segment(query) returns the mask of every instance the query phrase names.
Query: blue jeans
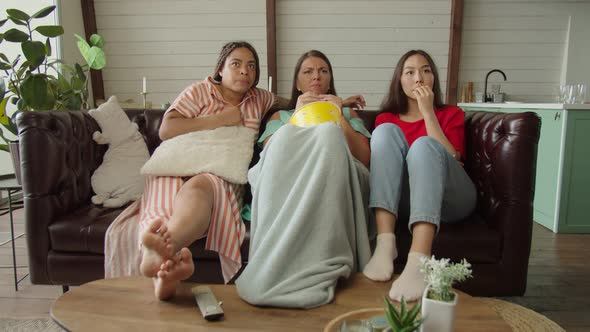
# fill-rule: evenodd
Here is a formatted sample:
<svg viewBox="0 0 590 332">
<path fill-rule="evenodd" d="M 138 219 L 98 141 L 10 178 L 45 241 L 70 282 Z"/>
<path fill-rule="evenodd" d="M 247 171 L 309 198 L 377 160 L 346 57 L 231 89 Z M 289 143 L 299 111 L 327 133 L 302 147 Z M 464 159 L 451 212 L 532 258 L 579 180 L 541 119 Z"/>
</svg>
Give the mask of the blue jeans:
<svg viewBox="0 0 590 332">
<path fill-rule="evenodd" d="M 399 219 L 409 218 L 409 228 L 411 232 L 413 223 L 418 222 L 426 222 L 435 224 L 437 233 L 441 222 L 448 222 L 457 221 L 466 217 L 474 210 L 476 202 L 476 190 L 473 183 L 459 162 L 436 140 L 428 136 L 420 137 L 409 147 L 404 135 L 400 128 L 393 124 L 382 124 L 373 131 L 371 141 L 370 188 L 369 208 L 382 208 L 394 214 Z"/>
</svg>

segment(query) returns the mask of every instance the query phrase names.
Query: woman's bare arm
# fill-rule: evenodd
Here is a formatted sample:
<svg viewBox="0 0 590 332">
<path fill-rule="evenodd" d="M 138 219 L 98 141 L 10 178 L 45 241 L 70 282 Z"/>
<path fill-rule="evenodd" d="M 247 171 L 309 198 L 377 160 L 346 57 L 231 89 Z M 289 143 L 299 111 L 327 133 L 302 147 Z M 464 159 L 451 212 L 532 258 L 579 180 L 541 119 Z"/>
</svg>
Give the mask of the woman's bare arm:
<svg viewBox="0 0 590 332">
<path fill-rule="evenodd" d="M 190 132 L 202 130 L 213 129 L 224 126 L 232 126 L 241 125 L 241 112 L 239 108 L 232 105 L 226 104 L 223 110 L 219 113 L 213 115 L 191 118 L 187 118 L 177 111 L 173 110 L 169 112 L 165 115 L 159 130 L 160 139 L 165 140 Z"/>
</svg>

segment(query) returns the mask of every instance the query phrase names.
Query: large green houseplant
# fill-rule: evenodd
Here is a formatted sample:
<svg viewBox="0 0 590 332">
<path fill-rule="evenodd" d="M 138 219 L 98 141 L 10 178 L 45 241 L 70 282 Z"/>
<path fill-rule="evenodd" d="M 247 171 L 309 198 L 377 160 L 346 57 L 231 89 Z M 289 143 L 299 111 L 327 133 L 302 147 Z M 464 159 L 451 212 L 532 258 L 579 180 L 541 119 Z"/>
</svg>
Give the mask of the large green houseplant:
<svg viewBox="0 0 590 332">
<path fill-rule="evenodd" d="M 85 39 L 77 35 L 78 40 L 77 45 L 86 63 L 71 66 L 58 59 L 51 59 L 52 51 L 51 40 L 64 34 L 63 26 L 58 25 L 35 25 L 38 19 L 45 17 L 53 12 L 57 6 L 48 6 L 31 15 L 17 9 L 8 9 L 6 19 L 0 19 L 0 28 L 10 21 L 16 26 L 0 32 L 0 70 L 5 73 L 0 81 L 0 124 L 13 134 L 17 134 L 16 126 L 7 112 L 8 103 L 12 103 L 18 111 L 67 110 L 75 110 L 88 108 L 88 79 L 90 69 L 102 69 L 106 64 L 105 54 L 103 50 L 104 40 L 98 35 L 92 35 L 88 43 Z M 1 48 L 4 42 L 19 43 L 21 52 L 12 59 L 8 58 Z M 0 129 L 0 137 L 6 144 L 0 144 L 0 150 L 8 151 L 8 140 Z M 37 37 L 41 37 L 45 42 L 39 41 Z"/>
</svg>

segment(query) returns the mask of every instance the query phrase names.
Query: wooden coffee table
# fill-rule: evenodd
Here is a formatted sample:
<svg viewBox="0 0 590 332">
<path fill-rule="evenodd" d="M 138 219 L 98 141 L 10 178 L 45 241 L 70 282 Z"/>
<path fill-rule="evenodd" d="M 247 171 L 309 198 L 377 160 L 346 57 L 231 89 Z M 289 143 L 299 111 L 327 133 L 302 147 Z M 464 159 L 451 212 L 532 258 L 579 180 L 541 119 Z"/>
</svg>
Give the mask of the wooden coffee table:
<svg viewBox="0 0 590 332">
<path fill-rule="evenodd" d="M 273 308 L 262 308 L 249 305 L 239 298 L 234 285 L 210 285 L 218 300 L 222 301 L 225 314 L 223 321 L 209 322 L 203 319 L 191 293 L 190 288 L 197 284 L 187 283 L 181 284 L 174 299 L 168 302 L 159 301 L 154 298 L 152 280 L 142 277 L 129 277 L 94 281 L 73 289 L 59 297 L 52 305 L 50 313 L 52 318 L 65 329 L 73 331 L 139 331 L 143 332 L 156 331 L 282 331 L 321 331 L 334 318 L 348 312 L 364 308 L 378 308 L 384 306 L 383 297 L 388 291 L 392 282 L 379 283 L 370 281 L 359 273 L 347 280 L 340 282 L 333 303 L 309 310 L 293 310 Z M 510 327 L 491 309 L 481 301 L 464 293 L 460 292 L 457 313 L 455 331 L 511 331 Z"/>
</svg>

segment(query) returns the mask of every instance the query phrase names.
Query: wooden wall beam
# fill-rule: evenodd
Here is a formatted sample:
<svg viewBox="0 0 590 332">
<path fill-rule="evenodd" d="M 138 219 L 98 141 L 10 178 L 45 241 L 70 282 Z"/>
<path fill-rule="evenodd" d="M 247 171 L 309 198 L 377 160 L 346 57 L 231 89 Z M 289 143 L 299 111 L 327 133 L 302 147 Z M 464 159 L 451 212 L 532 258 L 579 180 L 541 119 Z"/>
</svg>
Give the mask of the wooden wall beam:
<svg viewBox="0 0 590 332">
<path fill-rule="evenodd" d="M 449 48 L 448 61 L 447 82 L 446 103 L 450 105 L 456 105 L 457 103 L 458 80 L 461 51 L 462 28 L 463 16 L 463 12 L 464 0 L 452 0 L 450 31 Z"/>
<path fill-rule="evenodd" d="M 272 83 L 271 92 L 277 93 L 277 84 L 278 80 L 277 71 L 277 63 L 276 40 L 276 0 L 266 0 L 266 25 L 267 47 L 267 55 L 268 75 L 272 77 Z"/>
<path fill-rule="evenodd" d="M 96 15 L 95 14 L 94 0 L 81 0 L 81 6 L 85 32 L 85 36 L 88 41 L 91 35 L 97 33 Z M 98 70 L 90 69 L 90 76 L 91 80 L 93 95 L 93 102 L 91 103 L 91 107 L 97 104 L 96 101 L 100 99 L 104 101 L 105 99 L 104 85 L 102 75 L 102 71 Z"/>
</svg>

